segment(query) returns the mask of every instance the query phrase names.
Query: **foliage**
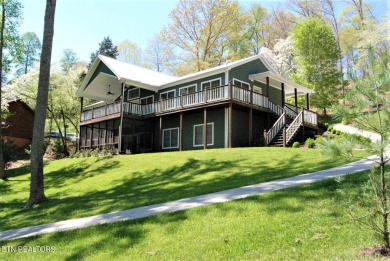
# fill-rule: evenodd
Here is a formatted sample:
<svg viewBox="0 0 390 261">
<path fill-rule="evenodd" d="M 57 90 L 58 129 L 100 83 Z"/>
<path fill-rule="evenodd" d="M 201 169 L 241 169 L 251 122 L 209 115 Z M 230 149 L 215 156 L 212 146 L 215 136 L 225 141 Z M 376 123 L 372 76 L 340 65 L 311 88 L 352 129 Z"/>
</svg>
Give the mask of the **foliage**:
<svg viewBox="0 0 390 261">
<path fill-rule="evenodd" d="M 292 145 L 293 148 L 300 148 L 300 143 L 297 141 L 295 141 Z"/>
<path fill-rule="evenodd" d="M 307 19 L 299 22 L 294 28 L 291 35 L 294 43 L 293 53 L 295 57 L 294 61 L 298 66 L 298 72 L 292 75 L 292 79 L 297 82 L 314 90 L 316 92 L 311 96 L 313 106 L 323 109 L 324 114 L 326 115 L 326 110 L 338 100 L 337 88 L 340 83 L 340 73 L 337 67 L 337 62 L 339 58 L 339 52 L 336 41 L 331 28 L 322 21 L 318 19 Z"/>
<path fill-rule="evenodd" d="M 319 150 L 301 150 L 286 148 L 251 148 L 217 149 L 202 150 L 114 156 L 101 158 L 64 159 L 48 162 L 44 165 L 46 193 L 53 200 L 27 211 L 19 211 L 28 193 L 29 179 L 30 172 L 28 167 L 8 171 L 11 186 L 7 187 L 1 195 L 1 203 L 5 206 L 2 210 L 3 217 L 12 217 L 12 219 L 4 218 L 2 222 L 2 230 L 39 224 L 110 212 L 175 200 L 258 183 L 295 176 L 309 171 L 316 171 L 333 167 L 348 162 L 343 159 L 337 159 L 330 161 L 322 157 Z M 359 155 L 367 155 L 362 151 L 358 151 Z"/>
<path fill-rule="evenodd" d="M 312 138 L 308 138 L 305 142 L 305 144 L 307 147 L 308 148 L 314 148 L 316 144 L 316 143 Z"/>
<path fill-rule="evenodd" d="M 107 35 L 99 44 L 99 49 L 95 52 L 91 53 L 90 57 L 91 59 L 89 64 L 89 68 L 90 67 L 98 56 L 100 54 L 116 59 L 119 53 L 118 52 L 117 46 L 114 46 L 110 37 L 108 36 Z"/>
<path fill-rule="evenodd" d="M 240 12 L 240 7 L 236 1 L 230 0 L 189 0 L 180 0 L 170 14 L 171 21 L 169 25 L 164 28 L 163 33 L 165 40 L 181 53 L 177 56 L 181 61 L 177 69 L 177 74 L 181 75 L 202 70 L 219 65 L 225 62 L 227 58 L 228 46 L 234 36 L 236 36 L 243 21 Z"/>
<path fill-rule="evenodd" d="M 3 142 L 3 155 L 5 167 L 5 170 L 7 170 L 10 162 L 16 160 L 17 158 L 17 148 L 13 141 L 12 140 L 8 140 Z"/>
<path fill-rule="evenodd" d="M 284 39 L 279 39 L 274 46 L 272 50 L 266 48 L 262 48 L 262 53 L 266 55 L 270 63 L 277 71 L 281 75 L 287 79 L 289 79 L 291 74 L 297 70 L 296 66 L 293 61 L 293 46 L 292 42 L 291 37 Z"/>
<path fill-rule="evenodd" d="M 363 79 L 354 79 L 353 85 L 351 90 L 349 90 L 345 98 L 347 102 L 348 106 L 337 106 L 335 109 L 339 118 L 344 118 L 355 124 L 359 128 L 368 130 L 379 135 L 380 139 L 369 143 L 361 140 L 356 140 L 353 136 L 349 136 L 349 144 L 340 144 L 336 142 L 329 143 L 325 143 L 324 147 L 327 154 L 333 157 L 346 155 L 351 156 L 352 151 L 347 148 L 353 148 L 356 143 L 363 148 L 367 149 L 370 153 L 374 154 L 378 157 L 374 159 L 375 165 L 373 168 L 370 181 L 371 193 L 371 202 L 365 210 L 365 214 L 357 218 L 371 224 L 371 227 L 382 235 L 386 247 L 390 248 L 390 242 L 388 224 L 388 217 L 390 206 L 388 202 L 389 192 L 387 186 L 387 174 L 385 169 L 385 165 L 390 159 L 385 150 L 390 146 L 390 111 L 386 109 L 381 111 L 381 107 L 389 108 L 390 102 L 388 98 L 388 94 L 390 90 L 390 70 L 384 69 L 378 62 L 372 49 L 366 73 L 367 77 Z M 374 110 L 376 117 L 376 121 L 372 121 L 372 114 L 367 114 L 366 110 Z"/>
<path fill-rule="evenodd" d="M 123 62 L 129 63 L 135 65 L 144 67 L 148 67 L 148 66 L 145 62 L 142 49 L 137 46 L 137 44 L 129 40 L 124 40 L 117 45 L 118 54 L 117 59 Z"/>
<path fill-rule="evenodd" d="M 39 39 L 35 33 L 33 32 L 28 32 L 24 34 L 23 35 L 21 41 L 21 51 L 19 61 L 19 68 L 16 73 L 19 75 L 25 74 L 28 72 L 29 68 L 33 67 L 35 62 L 39 61 L 40 52 L 41 48 L 41 43 Z"/>
<path fill-rule="evenodd" d="M 63 72 L 68 73 L 76 64 L 78 60 L 77 55 L 72 49 L 66 49 L 63 51 L 63 55 L 61 59 L 60 60 L 60 64 Z"/>
</svg>

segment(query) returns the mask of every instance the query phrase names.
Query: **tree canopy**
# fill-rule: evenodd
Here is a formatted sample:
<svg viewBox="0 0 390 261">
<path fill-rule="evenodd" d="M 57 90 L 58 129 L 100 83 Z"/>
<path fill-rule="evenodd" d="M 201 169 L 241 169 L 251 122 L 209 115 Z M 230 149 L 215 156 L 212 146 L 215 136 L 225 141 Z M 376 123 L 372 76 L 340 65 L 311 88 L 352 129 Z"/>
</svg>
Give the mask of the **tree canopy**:
<svg viewBox="0 0 390 261">
<path fill-rule="evenodd" d="M 27 73 L 29 68 L 33 67 L 34 63 L 38 61 L 39 61 L 40 52 L 41 48 L 41 43 L 39 39 L 35 33 L 33 32 L 28 32 L 24 34 L 23 35 L 21 39 L 20 51 L 19 68 L 17 71 L 17 75 L 25 74 Z"/>
<path fill-rule="evenodd" d="M 111 38 L 108 36 L 107 35 L 99 44 L 99 49 L 95 52 L 91 53 L 89 67 L 91 66 L 94 61 L 98 56 L 100 54 L 116 59 L 119 54 L 118 51 L 117 46 L 115 46 L 112 42 Z"/>
</svg>

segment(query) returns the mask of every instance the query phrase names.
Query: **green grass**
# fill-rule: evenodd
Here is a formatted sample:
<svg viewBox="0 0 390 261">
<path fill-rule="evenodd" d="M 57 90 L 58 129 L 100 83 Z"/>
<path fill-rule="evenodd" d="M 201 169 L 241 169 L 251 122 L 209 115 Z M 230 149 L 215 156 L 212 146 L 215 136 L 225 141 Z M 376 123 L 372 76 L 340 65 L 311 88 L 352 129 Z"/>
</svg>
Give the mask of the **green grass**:
<svg viewBox="0 0 390 261">
<path fill-rule="evenodd" d="M 272 180 L 293 176 L 339 165 L 346 162 L 339 159 L 329 160 L 324 158 L 318 150 L 307 149 L 275 148 L 240 148 L 236 149 L 221 149 L 163 153 L 156 153 L 100 158 L 68 159 L 54 161 L 45 165 L 45 193 L 52 200 L 27 211 L 22 209 L 28 197 L 30 176 L 28 167 L 9 171 L 9 182 L 0 181 L 1 231 L 5 230 L 110 212 L 179 199 Z"/>
<path fill-rule="evenodd" d="M 358 194 L 360 185 L 367 180 L 366 172 L 348 176 L 341 184 L 331 179 L 309 185 L 292 188 L 241 200 L 146 218 L 138 220 L 90 227 L 85 229 L 49 234 L 37 237 L 1 242 L 0 246 L 53 246 L 54 253 L 0 253 L 0 259 L 15 260 L 161 260 L 364 260 L 368 258 L 361 255 L 362 249 L 380 243 L 380 238 L 370 231 L 354 225 L 347 212 L 345 201 L 337 191 L 344 188 L 348 195 Z"/>
</svg>

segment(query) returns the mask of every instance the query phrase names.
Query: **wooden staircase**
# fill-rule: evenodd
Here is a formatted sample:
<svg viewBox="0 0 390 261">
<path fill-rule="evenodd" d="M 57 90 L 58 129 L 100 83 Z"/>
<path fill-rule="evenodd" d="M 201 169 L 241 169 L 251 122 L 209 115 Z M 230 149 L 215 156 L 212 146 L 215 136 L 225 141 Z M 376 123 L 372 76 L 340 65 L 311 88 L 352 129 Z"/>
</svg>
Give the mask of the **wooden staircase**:
<svg viewBox="0 0 390 261">
<path fill-rule="evenodd" d="M 268 146 L 277 147 L 284 147 L 283 138 L 283 134 L 284 130 L 288 128 L 293 121 L 294 119 L 289 116 L 286 115 L 286 120 L 285 124 L 279 131 L 271 141 L 268 145 Z M 287 144 L 286 145 L 287 147 Z"/>
</svg>

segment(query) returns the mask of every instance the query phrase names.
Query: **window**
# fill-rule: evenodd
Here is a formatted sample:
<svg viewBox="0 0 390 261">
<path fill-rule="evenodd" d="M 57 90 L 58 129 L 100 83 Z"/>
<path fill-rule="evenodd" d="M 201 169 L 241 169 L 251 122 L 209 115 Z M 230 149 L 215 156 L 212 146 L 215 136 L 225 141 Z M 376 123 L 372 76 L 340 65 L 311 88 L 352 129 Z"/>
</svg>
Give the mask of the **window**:
<svg viewBox="0 0 390 261">
<path fill-rule="evenodd" d="M 135 99 L 140 97 L 140 90 L 139 88 L 136 88 L 128 90 L 127 100 L 130 100 Z"/>
<path fill-rule="evenodd" d="M 261 87 L 257 86 L 253 86 L 253 92 L 255 93 L 262 94 L 262 90 Z"/>
<path fill-rule="evenodd" d="M 172 128 L 170 129 L 164 129 L 163 131 L 162 138 L 163 142 L 162 147 L 164 149 L 169 149 L 178 148 L 179 146 L 179 128 Z"/>
<path fill-rule="evenodd" d="M 143 105 L 150 104 L 154 102 L 154 96 L 148 96 L 150 97 L 145 97 L 140 99 L 140 104 Z"/>
<path fill-rule="evenodd" d="M 197 92 L 196 91 L 196 85 L 190 85 L 192 86 L 183 87 L 179 89 L 179 93 L 180 97 L 182 95 L 193 93 Z"/>
<path fill-rule="evenodd" d="M 171 90 L 171 91 L 164 92 L 160 94 L 160 99 L 167 99 L 175 97 L 175 90 Z"/>
<path fill-rule="evenodd" d="M 202 82 L 202 90 L 206 89 L 205 88 L 209 89 L 216 88 L 221 86 L 221 79 L 213 79 L 215 80 L 211 80 L 206 82 Z"/>
<path fill-rule="evenodd" d="M 197 124 L 199 125 L 194 125 L 194 130 L 193 145 L 194 147 L 198 146 L 202 146 L 204 145 L 203 140 L 203 128 L 204 124 Z M 209 146 L 213 145 L 214 141 L 214 123 L 207 123 L 207 145 Z"/>
<path fill-rule="evenodd" d="M 250 85 L 248 83 L 235 79 L 233 79 L 233 85 L 237 87 L 243 88 L 244 89 L 249 90 Z"/>
</svg>

